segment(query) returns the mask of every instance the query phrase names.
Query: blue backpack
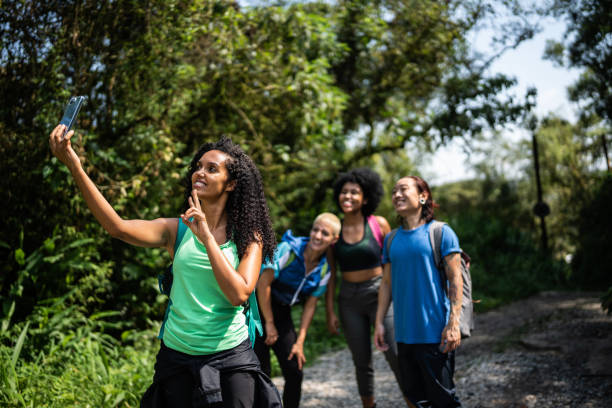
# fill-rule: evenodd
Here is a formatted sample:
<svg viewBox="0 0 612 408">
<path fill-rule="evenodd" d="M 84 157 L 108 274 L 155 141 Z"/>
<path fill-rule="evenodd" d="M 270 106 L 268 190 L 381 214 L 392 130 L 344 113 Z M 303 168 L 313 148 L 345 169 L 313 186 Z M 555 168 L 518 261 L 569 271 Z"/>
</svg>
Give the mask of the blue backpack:
<svg viewBox="0 0 612 408">
<path fill-rule="evenodd" d="M 253 291 L 246 302 L 243 305 L 243 311 L 245 315 L 248 328 L 249 338 L 253 347 L 257 333 L 263 336 L 263 329 L 259 312 L 255 291 Z M 170 298 L 170 294 L 173 280 L 173 273 L 172 264 L 170 264 L 164 273 L 158 274 L 158 283 L 160 292 Z M 187 227 L 179 217 L 177 235 L 174 246 L 174 253 L 175 255 L 186 231 Z M 160 331 L 157 337 L 161 340 L 163 337 L 164 329 L 172 303 L 172 299 L 169 299 Z"/>
</svg>

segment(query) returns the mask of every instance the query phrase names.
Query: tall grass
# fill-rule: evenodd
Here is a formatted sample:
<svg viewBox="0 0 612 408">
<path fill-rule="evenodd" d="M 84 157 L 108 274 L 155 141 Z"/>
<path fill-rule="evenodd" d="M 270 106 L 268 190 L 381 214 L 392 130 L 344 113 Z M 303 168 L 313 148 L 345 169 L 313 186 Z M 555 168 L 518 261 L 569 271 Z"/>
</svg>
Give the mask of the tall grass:
<svg viewBox="0 0 612 408">
<path fill-rule="evenodd" d="M 117 338 L 107 333 L 122 327 L 122 322 L 113 322 L 118 312 L 109 312 L 86 316 L 75 306 L 64 307 L 64 299 L 57 299 L 53 302 L 37 307 L 27 322 L 15 325 L 2 332 L 0 348 L 0 406 L 23 407 L 138 407 L 140 398 L 151 382 L 155 357 L 159 345 L 153 329 L 141 332 L 125 331 Z"/>
</svg>

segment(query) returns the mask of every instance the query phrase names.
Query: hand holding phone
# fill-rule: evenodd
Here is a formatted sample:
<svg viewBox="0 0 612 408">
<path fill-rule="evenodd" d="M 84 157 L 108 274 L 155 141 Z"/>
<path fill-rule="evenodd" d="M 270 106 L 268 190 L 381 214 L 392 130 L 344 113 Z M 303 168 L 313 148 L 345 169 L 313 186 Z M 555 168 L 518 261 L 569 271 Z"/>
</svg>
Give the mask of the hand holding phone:
<svg viewBox="0 0 612 408">
<path fill-rule="evenodd" d="M 62 137 L 62 141 L 65 135 L 72 127 L 75 124 L 77 116 L 83 103 L 85 100 L 85 96 L 74 96 L 70 98 L 70 99 L 66 107 L 62 118 L 59 124 L 65 125 L 66 129 Z"/>
</svg>

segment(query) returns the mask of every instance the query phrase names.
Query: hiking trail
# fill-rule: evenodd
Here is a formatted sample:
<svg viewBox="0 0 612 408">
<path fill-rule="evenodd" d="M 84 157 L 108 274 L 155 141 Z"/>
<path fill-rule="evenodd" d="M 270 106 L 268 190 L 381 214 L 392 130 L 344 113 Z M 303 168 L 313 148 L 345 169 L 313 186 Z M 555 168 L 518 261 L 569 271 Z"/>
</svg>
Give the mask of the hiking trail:
<svg viewBox="0 0 612 408">
<path fill-rule="evenodd" d="M 550 408 L 569 407 L 612 408 L 612 318 L 602 311 L 598 294 L 571 292 L 544 292 L 534 296 L 476 316 L 476 328 L 472 337 L 463 341 L 457 354 L 455 379 L 457 392 L 464 408 Z M 361 406 L 356 384 L 353 365 L 348 348 L 320 356 L 314 364 L 305 369 L 301 407 L 331 407 L 336 408 Z M 374 351 L 375 389 L 378 408 L 406 406 L 393 376 L 381 352 Z M 282 392 L 282 376 L 273 379 Z"/>
</svg>

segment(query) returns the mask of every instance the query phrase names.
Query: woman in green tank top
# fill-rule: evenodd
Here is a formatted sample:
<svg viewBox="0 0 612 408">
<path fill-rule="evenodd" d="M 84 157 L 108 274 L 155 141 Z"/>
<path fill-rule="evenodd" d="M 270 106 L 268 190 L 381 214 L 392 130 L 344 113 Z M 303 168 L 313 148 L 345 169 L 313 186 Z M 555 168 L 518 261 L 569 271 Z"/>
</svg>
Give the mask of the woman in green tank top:
<svg viewBox="0 0 612 408">
<path fill-rule="evenodd" d="M 160 218 L 153 220 L 124 220 L 118 215 L 86 173 L 71 145 L 72 130 L 64 136 L 66 126 L 58 125 L 51 133 L 49 143 L 53 154 L 69 169 L 91 212 L 110 235 L 136 246 L 165 248 L 174 260 L 174 280 L 170 296 L 171 304 L 160 350 L 156 361 L 154 383 L 143 397 L 142 406 L 192 407 L 193 398 L 200 398 L 204 404 L 230 406 L 251 406 L 266 399 L 266 406 L 280 406 L 280 397 L 268 378 L 261 371 L 256 357 L 250 346 L 242 307 L 255 288 L 263 258 L 273 258 L 275 240 L 259 172 L 250 158 L 226 137 L 215 143 L 204 144 L 194 156 L 185 179 L 185 212 L 178 218 Z M 174 252 L 179 222 L 189 227 Z"/>
</svg>

